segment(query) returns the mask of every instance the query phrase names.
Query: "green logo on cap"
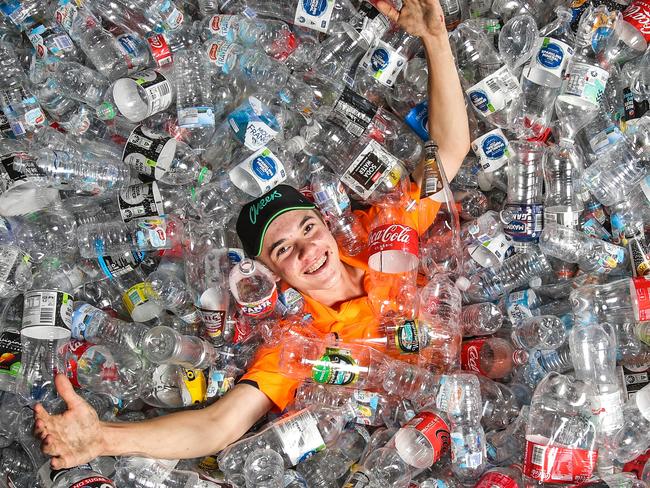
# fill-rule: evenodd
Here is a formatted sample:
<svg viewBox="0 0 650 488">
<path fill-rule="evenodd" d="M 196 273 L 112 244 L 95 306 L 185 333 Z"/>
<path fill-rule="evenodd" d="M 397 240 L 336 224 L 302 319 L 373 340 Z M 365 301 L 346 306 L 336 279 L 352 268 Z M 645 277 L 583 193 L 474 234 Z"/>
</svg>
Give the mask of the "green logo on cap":
<svg viewBox="0 0 650 488">
<path fill-rule="evenodd" d="M 282 195 L 277 189 L 273 193 L 263 198 L 254 205 L 250 207 L 249 212 L 249 219 L 251 224 L 256 224 L 257 217 L 262 209 L 268 204 L 274 200 L 274 199 L 282 197 Z"/>
</svg>

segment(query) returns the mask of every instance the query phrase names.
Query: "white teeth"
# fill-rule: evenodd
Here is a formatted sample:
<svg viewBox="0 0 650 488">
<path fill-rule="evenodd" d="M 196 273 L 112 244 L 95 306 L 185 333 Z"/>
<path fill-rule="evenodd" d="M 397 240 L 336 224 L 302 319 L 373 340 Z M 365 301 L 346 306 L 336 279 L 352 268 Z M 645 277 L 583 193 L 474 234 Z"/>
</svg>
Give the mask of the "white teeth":
<svg viewBox="0 0 650 488">
<path fill-rule="evenodd" d="M 309 274 L 314 272 L 321 268 L 325 262 L 326 261 L 326 257 L 324 254 L 318 261 L 308 268 L 305 272 Z"/>
</svg>

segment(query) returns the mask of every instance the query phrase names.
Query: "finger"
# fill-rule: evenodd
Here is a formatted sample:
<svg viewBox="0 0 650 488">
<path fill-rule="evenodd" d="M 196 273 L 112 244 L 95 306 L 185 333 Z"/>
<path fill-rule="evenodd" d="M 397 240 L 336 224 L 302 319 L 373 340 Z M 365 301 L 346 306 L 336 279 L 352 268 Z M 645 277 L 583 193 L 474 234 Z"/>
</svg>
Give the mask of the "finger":
<svg viewBox="0 0 650 488">
<path fill-rule="evenodd" d="M 390 3 L 384 0 L 377 0 L 375 4 L 376 8 L 384 15 L 390 19 L 393 23 L 397 23 L 399 19 L 400 12 L 393 7 Z"/>
<path fill-rule="evenodd" d="M 56 456 L 58 453 L 57 447 L 51 436 L 46 436 L 41 442 L 41 449 L 44 454 L 51 456 Z"/>
<path fill-rule="evenodd" d="M 50 461 L 51 466 L 53 470 L 58 470 L 66 468 L 65 461 L 63 457 L 59 456 L 53 456 Z"/>
<path fill-rule="evenodd" d="M 34 435 L 38 436 L 42 438 L 47 434 L 47 431 L 45 423 L 42 419 L 38 419 L 35 421 L 34 430 Z"/>
<path fill-rule="evenodd" d="M 68 408 L 68 409 L 72 409 L 80 403 L 83 402 L 82 398 L 76 394 L 72 385 L 66 375 L 61 374 L 57 374 L 55 378 L 55 384 L 57 391 L 59 395 L 65 402 Z"/>
<path fill-rule="evenodd" d="M 50 415 L 42 405 L 42 404 L 39 403 L 34 406 L 34 415 L 36 419 L 41 419 L 45 421 L 49 419 Z"/>
</svg>

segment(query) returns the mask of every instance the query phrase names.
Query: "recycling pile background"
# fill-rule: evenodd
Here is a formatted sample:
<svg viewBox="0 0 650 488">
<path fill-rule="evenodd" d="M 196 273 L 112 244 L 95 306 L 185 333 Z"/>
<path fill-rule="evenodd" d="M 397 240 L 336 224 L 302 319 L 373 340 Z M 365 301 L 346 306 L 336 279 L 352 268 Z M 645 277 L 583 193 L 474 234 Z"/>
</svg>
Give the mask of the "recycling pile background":
<svg viewBox="0 0 650 488">
<path fill-rule="evenodd" d="M 393 24 L 370 3 L 358 0 L 0 0 L 0 487 L 372 487 L 517 487 L 541 485 L 643 487 L 650 475 L 650 253 L 646 232 L 650 219 L 650 50 L 650 2 L 603 0 L 442 0 L 445 22 L 465 98 L 472 143 L 457 175 L 448 183 L 437 149 L 428 138 L 427 64 L 422 42 Z M 63 372 L 104 421 L 131 422 L 210 405 L 227 393 L 247 369 L 260 346 L 284 344 L 279 365 L 288 378 L 302 382 L 284 417 L 272 412 L 246 437 L 211 457 L 182 461 L 100 457 L 74 469 L 52 472 L 35 436 L 33 406 L 41 402 L 51 414 L 66 411 L 52 380 Z M 234 227 L 241 206 L 281 184 L 292 185 L 316 203 L 343 253 L 367 259 L 371 286 L 369 298 L 380 335 L 346 342 L 315 333 L 302 296 L 296 289 L 279 289 L 268 269 L 244 255 Z M 367 229 L 355 209 L 382 208 Z M 424 161 L 424 180 L 409 183 L 409 175 Z"/>
</svg>

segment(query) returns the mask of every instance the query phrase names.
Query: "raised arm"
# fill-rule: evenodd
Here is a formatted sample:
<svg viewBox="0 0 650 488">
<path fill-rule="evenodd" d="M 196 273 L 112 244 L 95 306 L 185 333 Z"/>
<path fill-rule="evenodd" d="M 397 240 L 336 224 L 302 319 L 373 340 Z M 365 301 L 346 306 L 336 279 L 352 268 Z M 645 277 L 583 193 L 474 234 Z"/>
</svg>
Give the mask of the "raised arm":
<svg viewBox="0 0 650 488">
<path fill-rule="evenodd" d="M 264 393 L 247 384 L 239 384 L 217 402 L 203 409 L 179 412 L 140 422 L 118 423 L 100 422 L 94 410 L 80 397 L 76 394 L 67 378 L 59 374 L 56 379 L 57 390 L 69 409 L 61 415 L 50 415 L 38 404 L 35 409 L 36 420 L 35 433 L 42 439 L 42 451 L 51 457 L 52 468 L 60 469 L 85 463 L 99 456 L 116 456 L 131 455 L 171 459 L 198 457 L 215 453 L 238 439 L 260 418 L 272 407 L 272 403 Z"/>
<path fill-rule="evenodd" d="M 470 148 L 469 128 L 464 98 L 447 34 L 443 12 L 438 0 L 403 0 L 403 7 L 399 12 L 384 0 L 377 0 L 377 8 L 406 31 L 421 38 L 426 53 L 428 68 L 428 130 L 431 138 L 438 144 L 440 157 L 443 163 L 447 178 L 451 180 L 456 174 Z"/>
</svg>

